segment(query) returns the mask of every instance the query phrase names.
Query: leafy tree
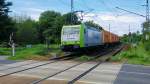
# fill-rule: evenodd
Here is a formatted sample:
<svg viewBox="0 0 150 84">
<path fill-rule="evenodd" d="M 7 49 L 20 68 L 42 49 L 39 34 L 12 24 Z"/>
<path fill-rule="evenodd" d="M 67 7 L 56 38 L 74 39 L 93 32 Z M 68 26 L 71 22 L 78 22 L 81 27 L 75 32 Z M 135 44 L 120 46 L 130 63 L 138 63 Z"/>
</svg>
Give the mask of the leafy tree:
<svg viewBox="0 0 150 84">
<path fill-rule="evenodd" d="M 122 42 L 128 43 L 129 41 L 129 36 L 126 34 L 124 34 L 121 39 Z"/>
<path fill-rule="evenodd" d="M 60 43 L 61 38 L 59 37 L 61 37 L 61 33 L 62 27 L 64 23 L 63 18 L 61 17 L 56 17 L 54 24 L 54 26 L 52 27 L 56 28 L 56 31 L 54 32 L 55 34 L 55 39 L 56 37 L 55 41 L 56 43 Z"/>
<path fill-rule="evenodd" d="M 146 50 L 149 51 L 150 51 L 150 21 L 146 22 L 145 22 L 142 24 L 144 29 L 143 32 L 143 38 L 145 38 L 146 35 L 146 40 L 144 39 L 143 40 L 145 47 Z"/>
<path fill-rule="evenodd" d="M 130 35 L 124 34 L 122 38 L 121 37 L 121 41 L 125 43 L 130 43 L 128 42 L 133 43 L 139 43 L 141 41 L 142 37 L 142 36 L 139 32 L 138 30 L 136 33 L 131 33 Z"/>
<path fill-rule="evenodd" d="M 26 15 L 22 15 L 14 14 L 16 15 L 12 16 L 13 21 L 15 21 L 15 23 L 21 23 L 27 20 L 31 19 L 32 18 Z"/>
<path fill-rule="evenodd" d="M 84 23 L 87 24 L 85 25 L 91 26 L 100 30 L 104 29 L 99 25 L 95 23 L 92 21 L 88 21 Z"/>
<path fill-rule="evenodd" d="M 53 11 L 46 11 L 42 13 L 39 20 L 39 26 L 40 24 L 39 31 L 41 32 L 39 32 L 41 36 L 40 37 L 43 42 L 46 38 L 47 39 L 51 41 L 51 43 L 55 43 L 56 42 L 55 38 L 56 40 L 56 34 L 59 34 L 57 33 L 61 31 L 57 31 L 59 29 L 60 30 L 61 29 L 62 25 L 61 27 L 59 26 L 58 25 L 59 21 L 57 20 L 61 18 L 61 14 L 57 12 Z"/>
<path fill-rule="evenodd" d="M 9 35 L 13 32 L 15 32 L 14 23 L 10 17 L 8 15 L 9 11 L 10 13 L 9 9 L 10 11 L 9 6 L 13 5 L 12 4 L 11 2 L 6 2 L 6 0 L 0 0 L 0 28 L 1 26 L 0 31 L 0 41 L 8 41 L 9 39 Z"/>
<path fill-rule="evenodd" d="M 150 21 L 146 22 L 145 21 L 142 25 L 144 29 L 143 32 L 143 40 L 144 40 L 146 35 L 147 35 L 149 36 L 145 38 L 148 40 L 150 40 Z"/>
<path fill-rule="evenodd" d="M 64 25 L 69 25 L 73 24 L 76 25 L 81 23 L 82 22 L 78 21 L 78 18 L 76 14 L 72 13 L 68 13 L 63 15 Z M 71 18 L 72 15 L 72 20 Z"/>
<path fill-rule="evenodd" d="M 38 40 L 37 24 L 36 22 L 30 19 L 28 19 L 24 21 L 19 23 L 16 23 L 17 30 L 16 35 L 16 42 L 20 44 L 30 44 L 39 43 Z"/>
</svg>

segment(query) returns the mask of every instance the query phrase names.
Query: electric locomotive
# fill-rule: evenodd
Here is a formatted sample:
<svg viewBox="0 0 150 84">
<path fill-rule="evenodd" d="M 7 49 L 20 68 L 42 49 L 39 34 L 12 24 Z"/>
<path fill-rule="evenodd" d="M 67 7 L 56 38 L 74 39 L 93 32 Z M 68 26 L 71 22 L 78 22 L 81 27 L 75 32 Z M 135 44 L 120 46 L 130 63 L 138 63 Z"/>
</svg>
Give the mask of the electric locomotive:
<svg viewBox="0 0 150 84">
<path fill-rule="evenodd" d="M 79 24 L 81 25 L 75 25 L 63 26 L 61 33 L 61 49 L 64 51 L 72 51 L 85 48 L 96 46 L 108 44 L 110 44 L 114 43 L 119 42 L 119 36 L 116 35 L 111 33 L 111 32 L 106 31 L 102 29 L 103 30 L 100 30 L 96 28 L 83 24 Z"/>
</svg>

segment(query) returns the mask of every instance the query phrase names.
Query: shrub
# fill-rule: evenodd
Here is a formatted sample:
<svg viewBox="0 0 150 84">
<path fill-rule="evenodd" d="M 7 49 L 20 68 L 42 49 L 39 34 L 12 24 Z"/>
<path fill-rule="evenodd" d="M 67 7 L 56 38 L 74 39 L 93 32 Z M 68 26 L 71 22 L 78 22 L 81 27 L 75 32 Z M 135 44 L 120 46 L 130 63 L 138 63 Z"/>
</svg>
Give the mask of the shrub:
<svg viewBox="0 0 150 84">
<path fill-rule="evenodd" d="M 0 42 L 0 47 L 8 47 L 9 46 L 7 42 L 2 42 L 1 44 Z"/>
<path fill-rule="evenodd" d="M 89 56 L 84 56 L 86 55 L 82 56 L 76 60 L 82 61 L 86 61 L 94 59 L 94 57 L 90 56 L 92 57 Z"/>
<path fill-rule="evenodd" d="M 47 55 L 48 54 L 48 50 L 46 49 L 42 49 L 39 51 L 35 53 L 38 55 Z"/>
<path fill-rule="evenodd" d="M 149 41 L 145 43 L 145 49 L 146 51 L 150 51 L 150 41 Z"/>
</svg>

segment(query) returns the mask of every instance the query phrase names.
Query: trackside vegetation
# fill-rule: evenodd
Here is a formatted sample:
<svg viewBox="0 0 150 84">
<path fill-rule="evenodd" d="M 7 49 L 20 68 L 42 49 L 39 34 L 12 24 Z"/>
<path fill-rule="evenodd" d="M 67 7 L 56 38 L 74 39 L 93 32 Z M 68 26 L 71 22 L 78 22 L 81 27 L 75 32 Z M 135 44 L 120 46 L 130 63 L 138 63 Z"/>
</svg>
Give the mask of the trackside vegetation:
<svg viewBox="0 0 150 84">
<path fill-rule="evenodd" d="M 123 62 L 131 64 L 137 64 L 146 65 L 150 65 L 150 50 L 147 50 L 149 49 L 145 47 L 145 44 L 141 43 L 137 46 L 135 47 L 132 46 L 126 50 L 123 51 L 115 56 L 114 55 L 111 59 L 111 61 L 118 62 Z"/>
<path fill-rule="evenodd" d="M 10 55 L 12 53 L 10 51 L 12 50 L 9 48 L 0 48 L 0 55 Z"/>
<path fill-rule="evenodd" d="M 13 60 L 48 60 L 52 57 L 53 57 L 55 53 L 59 53 L 60 51 L 59 45 L 53 44 L 50 46 L 49 47 L 49 51 L 46 46 L 42 44 L 37 44 L 39 45 L 32 45 L 32 47 L 31 48 L 23 47 L 17 47 L 16 50 L 16 55 L 15 56 L 11 56 L 11 49 L 9 48 L 0 48 L 1 52 L 0 53 L 2 55 L 10 56 L 9 57 L 8 59 Z"/>
<path fill-rule="evenodd" d="M 84 61 L 82 62 L 90 60 L 94 60 L 96 58 L 94 56 L 90 56 L 84 55 L 80 57 L 75 59 L 77 61 Z"/>
</svg>

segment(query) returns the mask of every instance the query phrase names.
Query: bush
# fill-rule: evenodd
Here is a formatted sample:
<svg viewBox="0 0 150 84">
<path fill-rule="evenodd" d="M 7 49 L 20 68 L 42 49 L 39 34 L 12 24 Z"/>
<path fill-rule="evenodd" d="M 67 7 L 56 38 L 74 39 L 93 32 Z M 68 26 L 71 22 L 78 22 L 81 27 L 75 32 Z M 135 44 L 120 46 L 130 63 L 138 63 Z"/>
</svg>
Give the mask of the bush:
<svg viewBox="0 0 150 84">
<path fill-rule="evenodd" d="M 77 60 L 82 61 L 86 61 L 94 59 L 94 57 L 90 56 L 84 56 L 86 55 L 82 56 L 78 58 L 77 59 Z"/>
<path fill-rule="evenodd" d="M 46 49 L 42 49 L 35 54 L 39 55 L 47 55 L 48 54 L 48 50 L 45 48 Z"/>
<path fill-rule="evenodd" d="M 0 42 L 0 47 L 9 47 L 8 43 L 6 42 L 2 42 L 1 44 Z"/>
<path fill-rule="evenodd" d="M 9 48 L 0 48 L 0 55 L 10 55 L 11 53 L 11 49 Z"/>
<path fill-rule="evenodd" d="M 110 61 L 116 61 L 114 62 L 120 61 L 118 62 L 126 61 L 131 64 L 139 64 L 146 65 L 150 65 L 150 62 L 149 51 L 147 51 L 145 50 L 145 46 L 146 48 L 145 44 L 142 44 L 141 42 L 141 44 L 136 47 L 137 48 L 132 47 L 132 48 L 126 51 L 124 51 L 119 54 L 118 54 L 110 59 L 112 60 Z M 150 46 L 147 46 L 148 48 L 147 50 L 150 48 L 148 47 Z M 146 44 L 148 45 L 150 44 Z"/>
<path fill-rule="evenodd" d="M 150 51 L 150 41 L 149 41 L 145 43 L 145 49 L 146 51 Z"/>
</svg>

